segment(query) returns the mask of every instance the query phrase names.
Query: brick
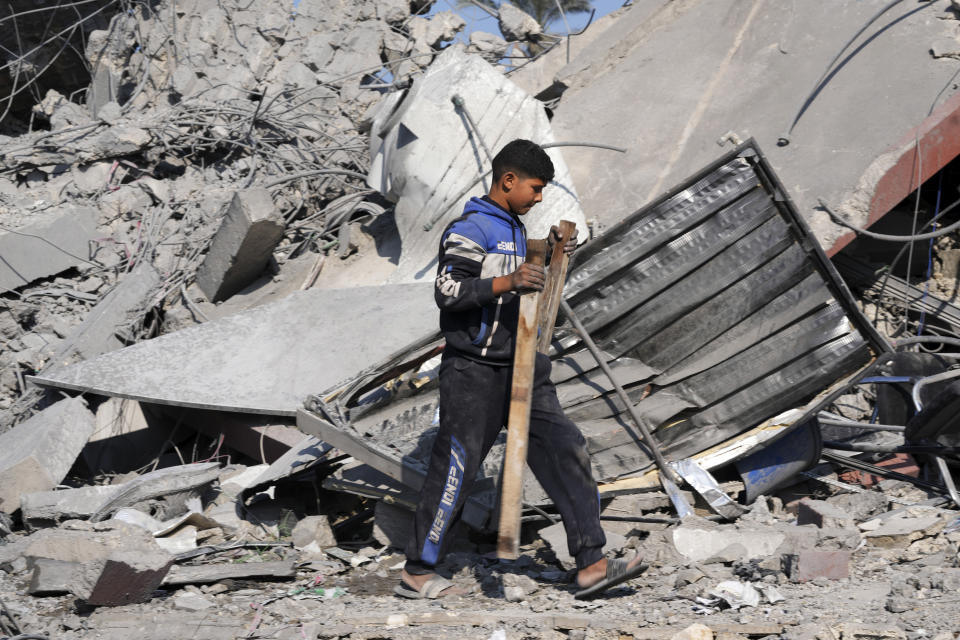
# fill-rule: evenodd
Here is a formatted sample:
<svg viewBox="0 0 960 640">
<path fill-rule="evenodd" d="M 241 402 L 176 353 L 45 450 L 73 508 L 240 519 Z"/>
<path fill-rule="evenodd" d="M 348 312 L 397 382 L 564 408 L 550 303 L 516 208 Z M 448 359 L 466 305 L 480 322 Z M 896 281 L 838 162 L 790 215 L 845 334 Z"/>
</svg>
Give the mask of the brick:
<svg viewBox="0 0 960 640">
<path fill-rule="evenodd" d="M 784 556 L 785 571 L 793 582 L 805 582 L 820 577 L 835 580 L 849 577 L 850 552 L 845 550 L 837 551 L 802 550 L 797 553 Z"/>
</svg>

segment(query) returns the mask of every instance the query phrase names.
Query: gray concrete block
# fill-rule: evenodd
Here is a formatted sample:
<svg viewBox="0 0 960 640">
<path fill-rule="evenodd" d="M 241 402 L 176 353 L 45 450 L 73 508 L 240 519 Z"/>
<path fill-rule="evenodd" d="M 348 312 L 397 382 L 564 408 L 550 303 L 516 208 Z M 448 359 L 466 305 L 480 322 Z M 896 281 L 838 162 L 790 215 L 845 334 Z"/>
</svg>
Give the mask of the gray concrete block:
<svg viewBox="0 0 960 640">
<path fill-rule="evenodd" d="M 84 487 L 54 491 L 45 491 L 25 494 L 21 496 L 20 504 L 23 521 L 30 527 L 35 528 L 54 525 L 68 519 L 87 519 L 107 500 L 123 489 L 123 485 L 92 485 Z"/>
<path fill-rule="evenodd" d="M 83 359 L 90 359 L 102 354 L 122 348 L 124 344 L 117 336 L 118 331 L 126 327 L 128 315 L 140 308 L 151 291 L 160 284 L 160 277 L 150 264 L 143 263 L 121 280 L 86 316 L 84 320 L 66 340 L 63 347 L 53 356 L 48 372 L 66 364 L 76 355 Z"/>
<path fill-rule="evenodd" d="M 78 456 L 94 428 L 94 416 L 79 398 L 69 398 L 54 404 L 13 428 L 0 435 L 0 512 L 11 513 L 20 508 L 20 497 L 24 494 L 51 489 L 62 481 Z"/>
<path fill-rule="evenodd" d="M 65 208 L 60 214 L 17 230 L 0 234 L 0 289 L 16 289 L 38 279 L 50 276 L 85 263 L 90 257 L 90 242 L 98 236 L 96 226 L 98 214 L 94 208 Z"/>
<path fill-rule="evenodd" d="M 728 561 L 741 560 L 748 560 L 752 558 L 764 558 L 774 553 L 786 539 L 785 533 L 772 529 L 745 531 L 731 527 L 712 529 L 689 527 L 683 525 L 672 532 L 673 543 L 677 551 L 690 561 L 701 562 L 714 557 L 722 553 L 726 555 L 738 547 L 744 553 L 741 558 L 728 557 Z"/>
<path fill-rule="evenodd" d="M 45 530 L 33 535 L 24 555 L 35 567 L 31 586 L 40 590 L 63 588 L 92 605 L 115 606 L 146 601 L 160 584 L 172 564 L 172 556 L 158 546 L 151 534 L 139 528 L 117 522 L 107 526 L 101 525 L 79 526 L 74 529 L 63 528 Z"/>
<path fill-rule="evenodd" d="M 196 275 L 197 284 L 212 302 L 224 300 L 255 280 L 263 270 L 283 234 L 283 220 L 273 204 L 269 192 L 264 189 L 252 189 L 235 193 L 207 254 Z"/>
<path fill-rule="evenodd" d="M 854 528 L 855 524 L 852 518 L 845 512 L 839 508 L 825 501 L 804 498 L 798 505 L 797 525 L 813 524 L 820 528 Z"/>
<path fill-rule="evenodd" d="M 293 543 L 296 548 L 303 548 L 315 543 L 321 549 L 337 546 L 337 541 L 329 524 L 327 517 L 322 515 L 314 515 L 306 517 L 298 522 L 295 526 L 292 532 Z"/>
</svg>

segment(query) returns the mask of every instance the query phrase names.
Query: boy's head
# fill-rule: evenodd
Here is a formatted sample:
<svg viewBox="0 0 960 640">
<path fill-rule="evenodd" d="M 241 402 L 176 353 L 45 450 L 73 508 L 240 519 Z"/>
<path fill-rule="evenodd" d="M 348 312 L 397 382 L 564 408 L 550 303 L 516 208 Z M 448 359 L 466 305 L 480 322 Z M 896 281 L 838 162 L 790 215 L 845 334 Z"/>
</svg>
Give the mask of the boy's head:
<svg viewBox="0 0 960 640">
<path fill-rule="evenodd" d="M 528 140 L 515 139 L 503 147 L 493 159 L 492 166 L 493 183 L 489 196 L 516 215 L 524 215 L 536 204 L 542 200 L 542 190 L 554 176 L 554 166 L 549 157 L 540 146 Z"/>
</svg>

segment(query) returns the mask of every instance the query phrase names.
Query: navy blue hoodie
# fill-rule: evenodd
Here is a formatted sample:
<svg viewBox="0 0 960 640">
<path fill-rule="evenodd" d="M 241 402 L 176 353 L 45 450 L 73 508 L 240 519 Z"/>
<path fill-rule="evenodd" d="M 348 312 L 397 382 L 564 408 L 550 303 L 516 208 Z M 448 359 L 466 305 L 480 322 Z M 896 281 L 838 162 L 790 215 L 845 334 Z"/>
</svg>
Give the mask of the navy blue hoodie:
<svg viewBox="0 0 960 640">
<path fill-rule="evenodd" d="M 434 298 L 440 310 L 440 327 L 449 349 L 475 360 L 492 364 L 512 364 L 520 298 L 513 292 L 494 297 L 492 284 L 493 278 L 513 273 L 524 260 L 526 253 L 526 231 L 518 218 L 488 198 L 473 197 L 466 203 L 463 215 L 449 224 L 441 238 Z"/>
</svg>

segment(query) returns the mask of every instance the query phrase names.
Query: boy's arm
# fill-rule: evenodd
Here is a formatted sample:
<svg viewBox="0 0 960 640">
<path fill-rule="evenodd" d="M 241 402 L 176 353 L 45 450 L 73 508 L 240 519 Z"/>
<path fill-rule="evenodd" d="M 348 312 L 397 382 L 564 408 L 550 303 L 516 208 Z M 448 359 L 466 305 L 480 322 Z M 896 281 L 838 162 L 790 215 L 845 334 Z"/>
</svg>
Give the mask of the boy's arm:
<svg viewBox="0 0 960 640">
<path fill-rule="evenodd" d="M 454 311 L 461 311 L 480 307 L 492 302 L 496 295 L 493 289 L 494 278 L 481 278 L 482 265 L 486 252 L 478 231 L 474 225 L 464 222 L 456 224 L 447 231 L 443 239 L 442 248 L 435 285 L 435 300 L 440 309 Z"/>
<path fill-rule="evenodd" d="M 456 225 L 449 230 L 443 240 L 443 248 L 435 284 L 435 299 L 438 307 L 445 310 L 458 311 L 481 307 L 492 302 L 498 296 L 511 291 L 521 292 L 542 290 L 544 283 L 544 272 L 542 267 L 523 262 L 518 269 L 510 274 L 497 277 L 481 278 L 482 263 L 486 253 L 483 245 L 469 236 L 476 235 L 475 227 L 466 223 Z"/>
</svg>

